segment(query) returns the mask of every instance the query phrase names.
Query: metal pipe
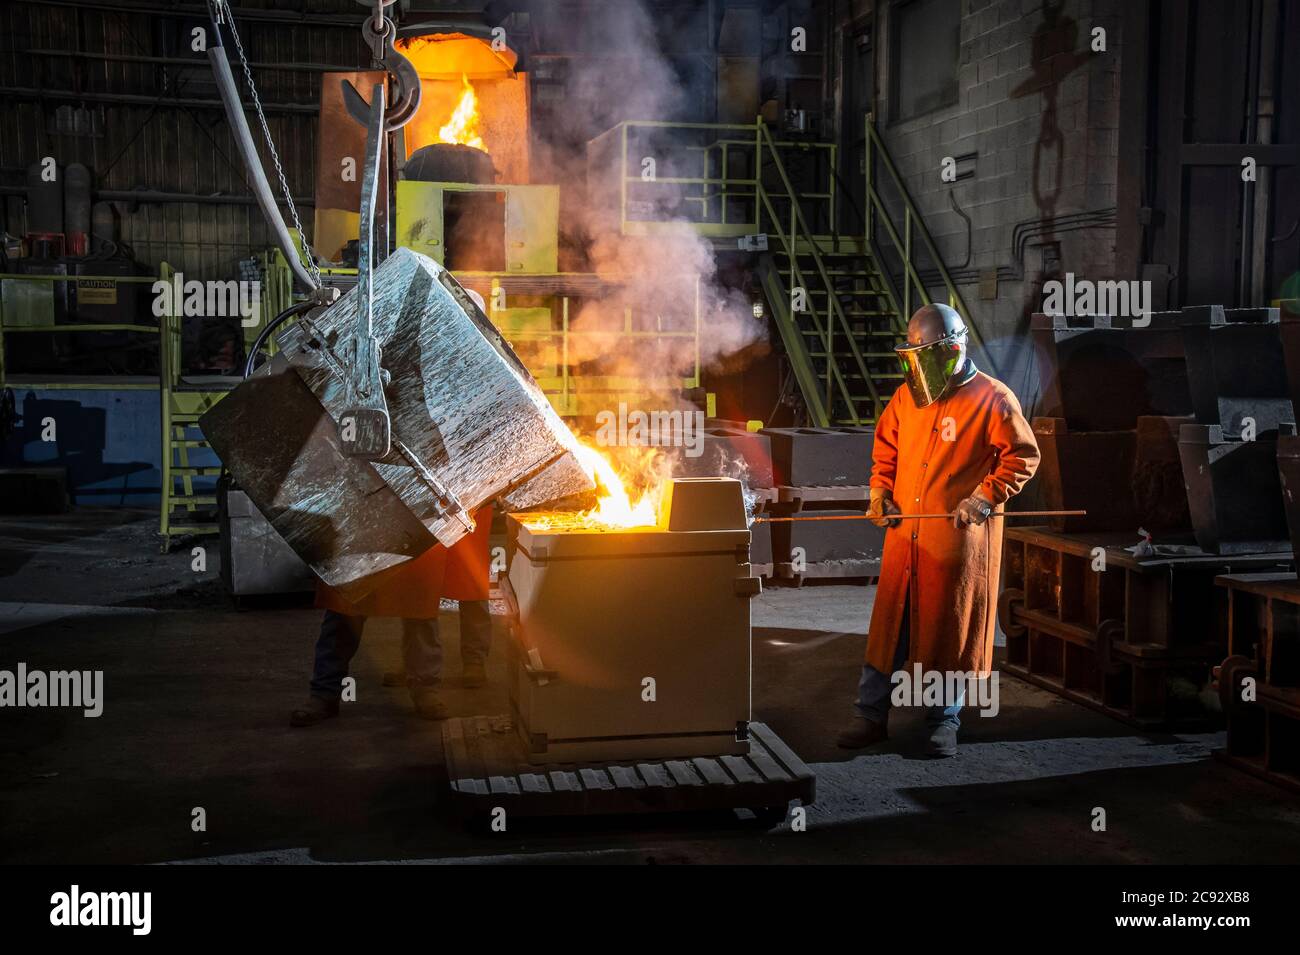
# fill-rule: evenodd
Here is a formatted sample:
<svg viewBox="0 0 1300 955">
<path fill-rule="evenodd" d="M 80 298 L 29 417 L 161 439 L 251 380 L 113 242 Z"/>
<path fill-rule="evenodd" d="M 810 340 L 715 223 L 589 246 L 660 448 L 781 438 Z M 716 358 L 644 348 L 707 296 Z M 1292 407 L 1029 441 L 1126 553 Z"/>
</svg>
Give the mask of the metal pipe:
<svg viewBox="0 0 1300 955">
<path fill-rule="evenodd" d="M 254 370 L 256 357 L 262 346 L 273 332 L 287 320 L 311 309 L 315 303 L 310 301 L 306 301 L 293 304 L 280 313 L 267 324 L 254 341 L 249 350 L 244 369 L 243 377 L 248 378 Z"/>
<path fill-rule="evenodd" d="M 890 520 L 927 519 L 935 519 L 952 520 L 958 516 L 954 513 L 899 514 L 882 515 L 879 519 L 864 515 L 835 515 L 800 517 L 754 517 L 753 523 L 775 523 L 782 522 L 872 520 L 886 519 Z M 1041 511 L 1007 512 L 995 512 L 988 515 L 989 518 L 1033 518 L 1079 516 L 1086 516 L 1086 510 L 1043 510 Z"/>
<path fill-rule="evenodd" d="M 315 291 L 319 286 L 302 264 L 299 253 L 290 236 L 268 182 L 242 108 L 233 76 L 223 46 L 215 45 L 209 48 L 208 55 L 236 144 L 249 174 L 250 184 L 262 212 L 295 277 L 308 290 Z"/>
</svg>

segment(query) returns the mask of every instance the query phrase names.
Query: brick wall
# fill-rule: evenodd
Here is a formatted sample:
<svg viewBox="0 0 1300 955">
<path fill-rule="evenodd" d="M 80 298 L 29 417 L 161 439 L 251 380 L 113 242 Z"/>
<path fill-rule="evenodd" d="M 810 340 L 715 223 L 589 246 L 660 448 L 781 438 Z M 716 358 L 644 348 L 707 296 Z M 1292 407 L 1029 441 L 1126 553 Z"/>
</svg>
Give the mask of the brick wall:
<svg viewBox="0 0 1300 955">
<path fill-rule="evenodd" d="M 950 195 L 971 219 L 969 264 L 956 272 L 957 285 L 992 353 L 1000 376 L 1031 402 L 1037 389 L 1025 328 L 1028 315 L 1040 305 L 1044 265 L 1051 267 L 1053 256 L 1044 243 L 1059 243 L 1059 271 L 1093 279 L 1114 278 L 1114 227 L 1078 228 L 1092 220 L 1081 215 L 1112 210 L 1115 204 L 1120 55 L 1118 0 L 1064 0 L 1054 20 L 1045 15 L 1043 0 L 953 0 L 962 4 L 957 103 L 921 116 L 893 123 L 887 113 L 878 117 L 883 137 L 949 269 L 955 269 L 967 258 L 967 225 L 950 205 Z M 973 176 L 953 182 L 941 181 L 943 157 L 976 153 Z M 999 275 L 996 300 L 981 299 L 979 275 L 994 269 Z M 1098 25 L 1106 30 L 1106 53 L 1091 52 L 1091 30 Z M 878 70 L 883 102 L 888 102 L 889 67 L 886 53 Z M 1046 232 L 1046 217 L 1075 217 Z M 1019 257 L 1013 243 L 1021 235 L 1025 253 Z M 889 35 L 887 22 L 881 20 L 881 41 Z M 941 284 L 931 290 L 938 300 Z"/>
</svg>

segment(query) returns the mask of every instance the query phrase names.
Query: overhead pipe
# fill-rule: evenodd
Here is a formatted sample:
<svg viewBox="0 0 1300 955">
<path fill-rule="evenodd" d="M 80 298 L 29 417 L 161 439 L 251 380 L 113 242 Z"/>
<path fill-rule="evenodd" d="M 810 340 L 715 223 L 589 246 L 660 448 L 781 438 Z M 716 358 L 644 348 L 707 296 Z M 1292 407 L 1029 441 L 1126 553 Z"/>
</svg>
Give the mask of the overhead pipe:
<svg viewBox="0 0 1300 955">
<path fill-rule="evenodd" d="M 212 65 L 218 88 L 235 141 L 249 175 L 250 184 L 261 211 L 299 284 L 309 291 L 315 292 L 320 286 L 303 265 L 299 253 L 292 240 L 270 187 L 242 108 L 237 89 L 223 46 L 218 42 L 208 48 L 208 58 Z"/>
</svg>

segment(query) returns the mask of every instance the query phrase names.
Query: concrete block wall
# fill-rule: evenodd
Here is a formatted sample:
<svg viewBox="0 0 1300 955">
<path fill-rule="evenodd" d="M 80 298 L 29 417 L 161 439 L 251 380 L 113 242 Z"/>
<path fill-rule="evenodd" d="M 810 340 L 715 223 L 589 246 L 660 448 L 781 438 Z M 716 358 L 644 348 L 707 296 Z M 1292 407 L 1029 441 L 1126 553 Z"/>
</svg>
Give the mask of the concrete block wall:
<svg viewBox="0 0 1300 955">
<path fill-rule="evenodd" d="M 1059 242 L 1059 271 L 1093 279 L 1114 278 L 1114 227 L 1068 230 L 1065 224 L 1043 236 L 1044 219 L 1113 209 L 1116 199 L 1119 80 L 1122 49 L 1118 0 L 1065 0 L 1054 13 L 1044 0 L 962 0 L 957 103 L 898 123 L 886 114 L 877 118 L 888 148 L 950 271 L 967 259 L 967 225 L 950 205 L 950 194 L 971 219 L 969 264 L 956 273 L 958 287 L 996 361 L 1000 375 L 1029 403 L 1038 391 L 1026 329 L 1028 315 L 1040 305 L 1044 255 L 1043 242 Z M 973 177 L 945 183 L 940 176 L 943 157 L 976 153 Z M 981 300 L 978 274 L 998 270 L 997 300 Z M 1017 227 L 1041 234 L 1027 243 L 1022 263 L 1012 247 Z M 1093 27 L 1106 29 L 1106 53 L 1091 51 Z M 887 93 L 887 67 L 880 78 Z"/>
</svg>

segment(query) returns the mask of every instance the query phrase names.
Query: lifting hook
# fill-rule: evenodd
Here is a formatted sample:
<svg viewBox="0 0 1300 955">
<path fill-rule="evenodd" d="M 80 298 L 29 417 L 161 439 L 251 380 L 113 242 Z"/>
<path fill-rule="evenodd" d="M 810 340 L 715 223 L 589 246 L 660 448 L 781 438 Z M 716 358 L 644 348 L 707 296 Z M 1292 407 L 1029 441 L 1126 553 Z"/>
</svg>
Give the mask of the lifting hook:
<svg viewBox="0 0 1300 955">
<path fill-rule="evenodd" d="M 412 62 L 395 48 L 396 24 L 386 13 L 386 8 L 397 0 L 374 0 L 374 15 L 367 18 L 362 28 L 364 38 L 372 53 L 373 58 L 394 78 L 391 103 L 386 110 L 384 132 L 393 132 L 411 121 L 419 107 L 421 99 L 420 78 Z M 343 85 L 344 104 L 352 117 L 361 125 L 369 125 L 371 107 L 351 82 L 344 80 Z"/>
</svg>

